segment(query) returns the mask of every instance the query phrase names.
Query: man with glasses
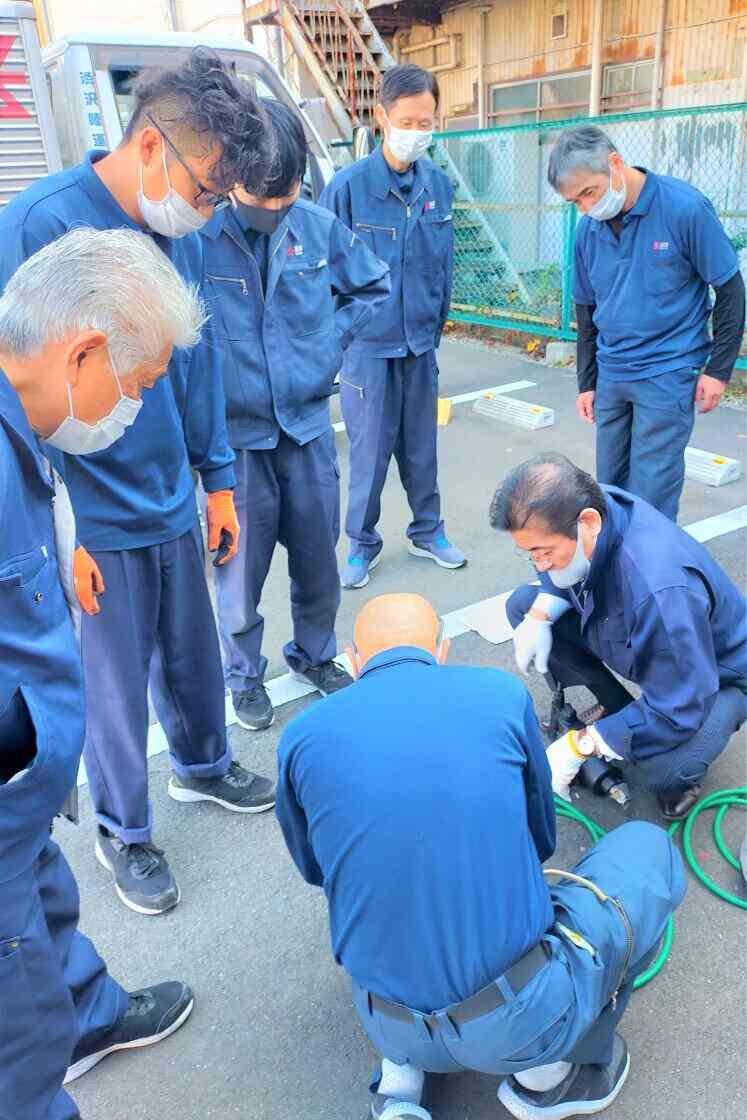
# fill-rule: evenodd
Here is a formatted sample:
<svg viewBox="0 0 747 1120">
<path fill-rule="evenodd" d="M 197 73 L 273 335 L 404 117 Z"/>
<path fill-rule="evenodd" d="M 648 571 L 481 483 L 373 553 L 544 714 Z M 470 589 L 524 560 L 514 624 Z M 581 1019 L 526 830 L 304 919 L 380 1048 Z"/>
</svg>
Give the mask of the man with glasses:
<svg viewBox="0 0 747 1120">
<path fill-rule="evenodd" d="M 372 1087 L 371 1112 L 377 1120 L 431 1120 L 423 1104 L 424 1072 L 461 1072 L 466 1069 L 508 1076 L 498 1090 L 502 1103 L 514 1117 L 562 1118 L 599 1111 L 619 1094 L 631 1066 L 626 1045 L 616 1031 L 637 974 L 649 964 L 669 915 L 685 893 L 681 859 L 664 831 L 643 821 L 624 825 L 592 849 L 577 868 L 592 888 L 572 884 L 549 888 L 540 865 L 555 849 L 555 817 L 549 769 L 531 698 L 517 678 L 492 668 L 445 665 L 449 644 L 431 605 L 418 595 L 395 594 L 372 599 L 357 616 L 351 657 L 357 682 L 307 710 L 289 725 L 280 743 L 277 815 L 292 857 L 306 882 L 326 890 L 334 956 L 352 978 L 354 1003 L 364 1029 L 383 1059 Z M 634 948 L 616 908 L 596 901 L 596 884 L 617 895 L 635 934 Z"/>
<path fill-rule="evenodd" d="M 533 664 L 565 686 L 587 686 L 599 703 L 589 725 L 552 743 L 548 753 L 556 792 L 564 796 L 586 757 L 593 755 L 635 764 L 638 776 L 657 796 L 666 819 L 683 818 L 696 802 L 707 767 L 718 757 L 747 717 L 747 607 L 743 596 L 704 547 L 643 500 L 615 487 L 602 486 L 560 454 L 542 454 L 518 466 L 496 491 L 490 509 L 491 526 L 507 531 L 535 567 L 541 583 L 521 586 L 507 599 L 507 614 L 513 626 L 516 660 L 523 673 Z M 642 694 L 635 700 L 617 676 L 636 684 Z"/>
<path fill-rule="evenodd" d="M 238 525 L 233 505 L 234 457 L 226 437 L 224 400 L 218 356 L 208 323 L 203 343 L 191 354 L 175 353 L 168 372 L 143 399 L 134 435 L 127 431 L 113 446 L 78 460 L 64 440 L 49 454 L 68 486 L 77 519 L 76 588 L 83 609 L 82 646 L 87 702 L 85 762 L 97 823 L 96 858 L 111 873 L 118 898 L 139 914 L 160 914 L 176 905 L 181 894 L 163 852 L 153 845 L 147 769 L 148 689 L 169 745 L 172 770 L 168 793 L 179 802 L 211 801 L 235 812 L 255 813 L 273 806 L 273 784 L 236 764 L 226 737 L 224 688 L 217 634 L 205 579 L 203 554 L 191 469 L 199 472 L 207 497 L 208 549 L 218 551 L 217 563 L 229 563 L 238 546 Z M 128 228 L 149 233 L 187 282 L 200 287 L 203 277 L 202 246 L 196 234 L 237 182 L 259 190 L 275 156 L 261 108 L 248 87 L 230 77 L 213 53 L 197 50 L 179 67 L 141 78 L 134 95 L 134 111 L 121 145 L 114 152 L 92 151 L 80 166 L 40 181 L 14 200 L 0 216 L 1 286 L 28 256 L 73 227 Z"/>
</svg>

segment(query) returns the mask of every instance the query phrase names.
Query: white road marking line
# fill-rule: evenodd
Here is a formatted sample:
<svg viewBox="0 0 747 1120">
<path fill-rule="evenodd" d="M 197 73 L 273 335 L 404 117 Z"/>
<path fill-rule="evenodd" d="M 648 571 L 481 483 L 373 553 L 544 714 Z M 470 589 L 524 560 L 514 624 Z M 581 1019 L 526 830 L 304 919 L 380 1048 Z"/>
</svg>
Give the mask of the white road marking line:
<svg viewBox="0 0 747 1120">
<path fill-rule="evenodd" d="M 518 381 L 496 386 L 488 387 L 480 390 L 454 396 L 450 398 L 453 404 L 466 403 L 477 399 L 487 393 L 506 393 L 514 391 L 518 391 L 536 386 L 536 382 L 525 380 Z M 333 424 L 333 431 L 340 432 L 345 430 L 344 421 Z"/>
<path fill-rule="evenodd" d="M 502 612 L 512 590 L 447 613 L 443 616 L 444 626 L 444 636 L 451 638 L 460 637 L 474 629 L 478 632 L 484 628 L 487 640 L 498 643 L 510 638 L 510 631 L 506 629 L 507 620 L 490 618 L 494 611 Z M 683 527 L 692 537 L 702 543 L 737 530 L 747 528 L 747 504 L 701 520 Z M 274 709 L 315 692 L 313 688 L 295 680 L 287 673 L 266 683 Z M 160 724 L 154 724 L 148 730 L 147 756 L 151 757 L 169 749 L 165 734 Z M 231 697 L 229 693 L 226 697 L 226 726 L 233 726 L 236 722 Z M 335 660 L 349 671 L 350 665 L 346 655 L 341 653 Z M 85 767 L 81 764 L 78 779 L 78 786 L 86 783 Z"/>
</svg>

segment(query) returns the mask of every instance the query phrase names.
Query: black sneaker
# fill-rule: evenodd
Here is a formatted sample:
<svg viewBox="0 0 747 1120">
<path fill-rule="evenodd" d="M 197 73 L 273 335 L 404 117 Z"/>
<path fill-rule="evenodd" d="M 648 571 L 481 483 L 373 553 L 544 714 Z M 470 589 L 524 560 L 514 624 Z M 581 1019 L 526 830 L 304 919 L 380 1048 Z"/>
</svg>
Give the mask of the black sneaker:
<svg viewBox="0 0 747 1120">
<path fill-rule="evenodd" d="M 130 1003 L 125 1015 L 105 1034 L 83 1039 L 76 1046 L 63 1083 L 68 1084 L 83 1075 L 109 1054 L 118 1050 L 143 1047 L 159 1042 L 178 1030 L 190 1015 L 194 1005 L 194 997 L 190 988 L 182 982 L 171 981 L 129 993 Z"/>
<path fill-rule="evenodd" d="M 96 858 L 112 875 L 116 893 L 124 904 L 137 913 L 149 915 L 161 914 L 175 907 L 180 899 L 180 891 L 162 851 L 150 843 L 125 844 L 118 838 L 99 828 L 95 846 Z"/>
<path fill-rule="evenodd" d="M 184 778 L 172 773 L 168 786 L 168 793 L 176 801 L 187 802 L 212 801 L 231 811 L 246 813 L 259 813 L 272 808 L 275 803 L 276 788 L 273 782 L 266 778 L 254 774 L 246 770 L 234 761 L 224 775 L 210 778 Z"/>
<path fill-rule="evenodd" d="M 274 710 L 268 694 L 263 684 L 259 684 L 253 689 L 246 691 L 232 691 L 233 706 L 238 724 L 243 728 L 249 730 L 260 730 L 268 728 L 274 721 Z"/>
<path fill-rule="evenodd" d="M 627 1045 L 620 1035 L 615 1034 L 612 1061 L 606 1065 L 572 1065 L 570 1071 L 557 1087 L 543 1092 L 537 1092 L 526 1089 L 512 1076 L 503 1081 L 498 1090 L 498 1098 L 510 1114 L 520 1120 L 564 1120 L 569 1117 L 590 1115 L 603 1111 L 613 1102 L 620 1092 L 629 1073 L 630 1059 Z"/>
<path fill-rule="evenodd" d="M 685 819 L 700 797 L 701 786 L 697 784 L 685 790 L 673 794 L 657 796 L 662 814 L 667 821 L 675 821 Z"/>
<path fill-rule="evenodd" d="M 310 666 L 304 672 L 292 671 L 291 675 L 293 679 L 310 685 L 324 696 L 329 695 L 342 689 L 353 683 L 353 678 L 332 659 L 317 666 Z"/>
</svg>

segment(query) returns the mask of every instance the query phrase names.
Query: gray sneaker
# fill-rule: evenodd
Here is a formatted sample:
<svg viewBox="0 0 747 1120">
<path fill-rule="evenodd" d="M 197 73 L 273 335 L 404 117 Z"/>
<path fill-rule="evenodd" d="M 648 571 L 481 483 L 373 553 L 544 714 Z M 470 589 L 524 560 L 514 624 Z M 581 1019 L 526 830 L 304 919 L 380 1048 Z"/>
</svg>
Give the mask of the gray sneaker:
<svg viewBox="0 0 747 1120">
<path fill-rule="evenodd" d="M 380 557 L 378 553 L 372 557 L 363 554 L 359 552 L 353 552 L 348 557 L 340 573 L 341 586 L 346 589 L 359 589 L 367 585 L 369 581 L 369 574 L 379 563 Z"/>
<path fill-rule="evenodd" d="M 98 1033 L 92 1037 L 85 1037 L 78 1042 L 74 1051 L 63 1084 L 68 1084 L 86 1073 L 108 1055 L 118 1050 L 144 1047 L 161 1041 L 179 1029 L 190 1015 L 194 1005 L 194 997 L 190 988 L 182 982 L 169 981 L 129 993 L 129 1005 L 125 1015 L 104 1034 Z"/>
<path fill-rule="evenodd" d="M 274 710 L 269 696 L 263 684 L 258 684 L 253 689 L 244 691 L 232 691 L 232 697 L 234 710 L 238 724 L 245 729 L 257 731 L 268 728 L 274 721 Z"/>
<path fill-rule="evenodd" d="M 432 560 L 441 567 L 449 569 L 457 569 L 466 565 L 467 560 L 463 553 L 449 542 L 447 538 L 443 537 L 431 542 L 421 542 L 409 541 L 408 550 L 411 555 Z"/>
<path fill-rule="evenodd" d="M 180 899 L 180 891 L 162 851 L 151 843 L 125 844 L 117 837 L 109 835 L 99 828 L 95 846 L 95 854 L 99 863 L 109 871 L 112 876 L 115 890 L 121 901 L 130 909 L 140 914 L 153 915 L 164 913 L 176 906 Z"/>
<path fill-rule="evenodd" d="M 503 1081 L 498 1090 L 498 1098 L 506 1110 L 519 1120 L 565 1120 L 570 1117 L 591 1115 L 601 1112 L 611 1104 L 622 1090 L 630 1069 L 630 1059 L 627 1045 L 620 1035 L 616 1034 L 614 1038 L 612 1061 L 605 1065 L 590 1064 L 584 1065 L 573 1065 L 564 1079 L 555 1088 L 542 1092 L 537 1092 L 524 1088 L 512 1075 Z"/>
<path fill-rule="evenodd" d="M 352 684 L 353 679 L 348 672 L 331 659 L 316 666 L 310 666 L 303 672 L 292 670 L 290 675 L 294 680 L 310 685 L 326 697 Z"/>
<path fill-rule="evenodd" d="M 258 813 L 268 810 L 274 806 L 276 789 L 275 784 L 268 779 L 254 774 L 246 770 L 234 761 L 224 775 L 207 778 L 183 778 L 172 772 L 168 786 L 168 793 L 174 800 L 185 803 L 189 802 L 212 801 L 231 811 L 243 813 Z"/>
</svg>

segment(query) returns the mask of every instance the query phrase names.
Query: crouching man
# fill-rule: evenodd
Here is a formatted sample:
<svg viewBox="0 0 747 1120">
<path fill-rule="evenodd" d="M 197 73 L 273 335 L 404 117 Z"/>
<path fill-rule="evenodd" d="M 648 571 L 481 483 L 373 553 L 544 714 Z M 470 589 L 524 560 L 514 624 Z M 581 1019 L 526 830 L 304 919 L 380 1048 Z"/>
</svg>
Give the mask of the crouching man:
<svg viewBox="0 0 747 1120">
<path fill-rule="evenodd" d="M 509 531 L 518 547 L 533 563 L 541 582 L 516 589 L 507 602 L 517 661 L 524 672 L 532 662 L 564 685 L 587 685 L 599 702 L 592 724 L 578 735 L 571 733 L 552 743 L 548 753 L 555 791 L 563 796 L 586 758 L 592 754 L 634 763 L 640 780 L 657 795 L 666 819 L 684 817 L 698 798 L 703 776 L 747 717 L 747 606 L 744 598 L 704 547 L 641 499 L 615 487 L 602 486 L 560 454 L 542 454 L 519 465 L 496 491 L 489 514 L 492 527 Z M 613 673 L 637 684 L 642 694 L 636 701 Z"/>
<path fill-rule="evenodd" d="M 308 709 L 288 726 L 280 743 L 277 813 L 290 853 L 307 883 L 323 887 L 328 900 L 334 957 L 351 976 L 356 1009 L 367 1034 L 382 1056 L 381 1072 L 372 1086 L 371 1114 L 379 1120 L 430 1120 L 422 1101 L 425 1073 L 473 1070 L 506 1076 L 499 1089 L 500 1102 L 516 1117 L 564 1117 L 601 1111 L 619 1094 L 630 1068 L 627 1046 L 616 1030 L 631 993 L 633 980 L 652 961 L 668 918 L 686 891 L 681 860 L 665 832 L 644 821 L 626 824 L 600 841 L 573 870 L 581 879 L 549 887 L 540 865 L 555 848 L 555 817 L 549 769 L 531 699 L 519 680 L 494 669 L 444 665 L 448 649 L 432 606 L 417 595 L 387 595 L 370 601 L 357 617 L 352 655 L 357 683 Z"/>
</svg>

